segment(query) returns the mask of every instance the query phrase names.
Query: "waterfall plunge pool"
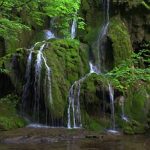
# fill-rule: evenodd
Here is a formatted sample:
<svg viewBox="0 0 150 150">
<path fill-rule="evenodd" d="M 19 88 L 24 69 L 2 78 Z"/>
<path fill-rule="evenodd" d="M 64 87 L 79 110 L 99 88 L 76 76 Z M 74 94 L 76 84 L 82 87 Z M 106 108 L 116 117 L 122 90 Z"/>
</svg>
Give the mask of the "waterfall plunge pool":
<svg viewBox="0 0 150 150">
<path fill-rule="evenodd" d="M 150 139 L 150 135 L 134 135 L 130 136 L 124 135 L 117 135 L 107 134 L 109 133 L 102 134 L 94 132 L 81 129 L 71 130 L 59 128 L 55 129 L 49 129 L 51 128 L 46 129 L 42 128 L 38 129 L 32 128 L 21 128 L 23 129 L 19 129 L 10 131 L 0 131 L 0 150 L 53 150 L 147 150 L 149 149 Z"/>
</svg>

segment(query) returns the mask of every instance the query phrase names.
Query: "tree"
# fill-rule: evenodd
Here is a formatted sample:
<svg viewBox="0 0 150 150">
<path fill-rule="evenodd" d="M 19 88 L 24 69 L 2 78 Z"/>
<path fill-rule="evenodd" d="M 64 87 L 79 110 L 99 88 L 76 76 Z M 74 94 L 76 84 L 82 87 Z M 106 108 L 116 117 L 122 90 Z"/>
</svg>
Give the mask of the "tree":
<svg viewBox="0 0 150 150">
<path fill-rule="evenodd" d="M 0 36 L 6 39 L 16 38 L 17 37 L 17 33 L 21 31 L 23 29 L 29 29 L 32 27 L 32 23 L 36 23 L 38 25 L 42 26 L 43 21 L 43 17 L 48 16 L 52 18 L 55 17 L 57 21 L 55 23 L 55 27 L 59 29 L 63 34 L 67 35 L 69 34 L 69 30 L 70 24 L 74 17 L 75 18 L 81 20 L 83 20 L 79 17 L 77 17 L 76 13 L 78 10 L 80 6 L 80 0 L 20 0 L 2 0 L 0 4 L 0 12 L 1 10 L 0 19 Z M 82 22 L 81 25 L 83 24 Z"/>
</svg>

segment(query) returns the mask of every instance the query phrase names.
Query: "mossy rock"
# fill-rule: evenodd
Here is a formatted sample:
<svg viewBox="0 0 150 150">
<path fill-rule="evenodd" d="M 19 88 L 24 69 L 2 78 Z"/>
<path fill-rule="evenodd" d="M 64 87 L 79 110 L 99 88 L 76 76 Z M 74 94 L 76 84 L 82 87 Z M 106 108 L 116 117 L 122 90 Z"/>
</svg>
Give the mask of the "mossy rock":
<svg viewBox="0 0 150 150">
<path fill-rule="evenodd" d="M 125 111 L 126 113 L 129 117 L 142 123 L 142 122 L 144 123 L 146 121 L 148 110 L 150 106 L 149 101 L 148 103 L 147 93 L 148 95 L 147 89 L 145 85 L 146 84 L 138 83 L 136 84 L 128 90 L 127 98 L 125 102 Z"/>
<path fill-rule="evenodd" d="M 87 129 L 87 130 L 99 132 L 104 132 L 104 130 L 107 130 L 105 129 L 109 128 L 110 123 L 110 119 L 106 117 L 95 116 L 91 116 L 84 110 L 82 110 L 82 123 L 83 127 Z"/>
<path fill-rule="evenodd" d="M 144 125 L 134 120 L 131 120 L 131 121 L 124 123 L 123 130 L 124 133 L 129 134 L 140 134 L 145 132 L 145 128 Z"/>
<path fill-rule="evenodd" d="M 10 87 L 14 87 L 10 89 L 13 90 L 9 92 L 14 92 L 15 88 L 19 95 L 22 91 L 23 81 L 25 73 L 26 59 L 26 50 L 21 48 L 22 49 L 17 49 L 14 54 L 8 54 L 1 58 L 0 63 L 0 70 L 1 78 L 0 76 L 1 87 L 3 86 L 2 90 L 0 95 L 6 95 L 3 93 L 7 93 L 8 95 L 8 92 L 4 92 L 8 90 L 9 91 Z M 4 80 L 5 78 L 5 82 Z"/>
<path fill-rule="evenodd" d="M 53 103 L 50 107 L 50 111 L 54 116 L 54 118 L 61 118 L 63 117 L 66 110 L 66 106 L 68 105 L 68 93 L 69 89 L 73 83 L 77 80 L 78 80 L 83 76 L 89 71 L 88 64 L 88 48 L 86 45 L 82 44 L 75 40 L 69 39 L 57 39 L 55 40 L 53 39 L 48 41 L 47 45 L 44 50 L 44 55 L 46 58 L 48 66 L 51 68 L 52 86 L 52 91 Z"/>
<path fill-rule="evenodd" d="M 7 130 L 17 128 L 24 127 L 26 125 L 26 121 L 20 116 L 18 115 L 16 110 L 16 106 L 19 100 L 18 96 L 14 95 L 8 95 L 5 97 L 0 99 L 0 109 L 1 107 L 0 112 L 0 130 Z"/>
<path fill-rule="evenodd" d="M 139 82 L 141 83 L 137 83 L 128 89 L 124 104 L 124 112 L 126 117 L 127 115 L 128 120 L 122 120 L 121 116 L 119 115 L 122 113 L 121 110 L 121 106 L 118 105 L 116 111 L 117 118 L 116 121 L 119 127 L 123 129 L 124 133 L 129 134 L 137 134 L 144 133 L 149 126 L 149 112 L 150 108 L 149 97 L 149 86 L 145 83 Z"/>
<path fill-rule="evenodd" d="M 103 16 L 102 7 L 102 2 L 97 0 L 92 1 L 88 0 L 81 0 L 81 5 L 80 12 L 79 12 L 81 17 L 83 17 L 85 21 L 86 25 L 85 26 L 85 30 L 78 30 L 78 36 L 80 40 L 91 45 L 97 40 L 100 30 L 100 29 L 102 25 L 103 19 L 102 14 Z"/>
<path fill-rule="evenodd" d="M 133 49 L 132 48 L 132 44 L 131 42 L 129 33 L 127 28 L 125 24 L 120 18 L 119 16 L 114 16 L 116 17 L 111 18 L 109 27 L 108 36 L 110 39 L 112 43 L 113 52 L 114 64 L 116 66 L 122 62 L 122 60 L 125 60 L 131 57 L 131 53 Z"/>
<path fill-rule="evenodd" d="M 89 104 L 95 103 L 99 103 L 99 96 L 97 94 L 98 92 L 102 92 L 103 90 L 107 90 L 107 79 L 102 75 L 98 75 L 95 73 L 91 73 L 93 74 L 89 74 L 85 79 L 82 84 L 81 91 L 81 102 L 83 97 L 85 99 L 83 100 L 87 103 L 91 103 Z"/>
</svg>

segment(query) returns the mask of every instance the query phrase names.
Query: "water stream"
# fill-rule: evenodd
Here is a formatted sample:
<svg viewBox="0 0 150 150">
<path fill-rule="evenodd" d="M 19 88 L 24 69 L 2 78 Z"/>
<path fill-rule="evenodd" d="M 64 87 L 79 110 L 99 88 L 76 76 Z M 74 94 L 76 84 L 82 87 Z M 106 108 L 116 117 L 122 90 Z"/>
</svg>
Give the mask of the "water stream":
<svg viewBox="0 0 150 150">
<path fill-rule="evenodd" d="M 75 81 L 73 85 L 71 87 L 69 91 L 69 99 L 68 114 L 68 122 L 67 126 L 69 129 L 72 128 L 78 128 L 82 127 L 81 119 L 80 104 L 79 98 L 80 94 L 80 81 Z M 71 127 L 71 116 L 72 114 L 73 122 L 73 127 Z M 72 112 L 71 110 L 72 108 Z"/>
<path fill-rule="evenodd" d="M 111 125 L 112 123 L 112 128 L 110 129 L 115 130 L 115 114 L 114 101 L 114 89 L 113 88 L 110 84 L 108 85 L 109 89 L 110 102 L 111 108 L 111 123 L 112 121 Z"/>
<path fill-rule="evenodd" d="M 42 52 L 44 48 L 45 44 L 45 43 L 40 47 L 40 51 L 39 49 L 36 60 L 35 69 L 35 74 L 34 89 L 34 104 L 33 113 L 34 121 L 37 121 L 39 124 L 40 109 L 40 105 L 41 89 L 41 77 L 42 61 Z"/>
<path fill-rule="evenodd" d="M 105 60 L 107 56 L 106 55 L 106 50 L 104 45 L 107 44 L 103 41 L 106 40 L 107 33 L 109 24 L 109 19 L 110 21 L 109 17 L 110 5 L 110 0 L 103 0 L 103 4 L 104 16 L 103 24 L 101 29 L 97 43 L 98 57 L 98 65 L 92 65 L 91 63 L 92 68 L 92 72 L 93 71 L 97 73 L 102 73 L 106 72 L 107 69 L 106 68 Z M 110 131 L 116 133 L 114 132 L 118 132 L 115 129 L 115 116 L 114 99 L 114 90 L 110 83 L 108 85 L 110 101 L 111 117 L 111 122 L 112 126 Z M 99 66 L 98 69 L 96 66 Z"/>
<path fill-rule="evenodd" d="M 94 60 L 91 60 L 92 67 L 93 65 L 95 69 L 96 68 L 97 71 L 95 72 L 99 73 L 103 73 L 107 71 L 106 68 L 106 63 L 105 65 L 106 59 L 106 53 L 105 49 L 106 39 L 108 38 L 106 38 L 109 25 L 109 16 L 110 4 L 110 0 L 104 0 L 102 1 L 103 5 L 103 23 L 101 28 L 100 29 L 96 43 L 94 43 L 93 48 L 93 49 L 97 50 L 93 53 L 96 53 Z"/>
<path fill-rule="evenodd" d="M 81 120 L 81 114 L 80 113 L 76 113 L 77 109 L 76 111 L 77 106 L 75 105 L 76 101 L 78 103 L 80 103 L 79 99 L 80 95 L 80 87 L 81 81 L 84 81 L 90 74 L 94 73 L 99 74 L 103 72 L 104 71 L 104 67 L 105 57 L 106 57 L 104 53 L 105 51 L 104 47 L 103 49 L 103 44 L 102 44 L 105 37 L 106 37 L 109 23 L 109 0 L 106 0 L 104 1 L 103 2 L 104 16 L 103 25 L 100 31 L 100 33 L 97 42 L 98 62 L 97 60 L 98 64 L 94 65 L 92 60 L 91 59 L 89 63 L 90 69 L 90 73 L 86 75 L 78 81 L 75 81 L 73 85 L 71 87 L 69 91 L 69 95 L 68 109 L 68 122 L 67 127 L 70 128 L 71 128 L 71 108 L 72 108 L 73 126 L 73 128 L 80 127 L 81 123 L 77 125 L 76 122 L 76 120 Z M 112 93 L 110 93 L 110 99 L 113 100 L 112 102 L 111 100 L 112 114 L 113 123 L 112 125 L 114 130 L 115 128 L 114 110 L 114 100 Z M 73 20 L 71 31 L 71 36 L 73 39 L 76 32 L 76 22 L 77 21 Z M 112 87 L 111 89 L 109 85 L 109 92 L 112 92 Z M 76 119 L 76 118 L 80 118 L 80 119 Z M 78 85 L 80 86 L 77 86 Z"/>
<path fill-rule="evenodd" d="M 128 117 L 125 115 L 125 111 L 124 108 L 125 110 L 124 106 L 125 100 L 124 96 L 121 96 L 119 100 L 120 101 L 121 109 L 121 114 L 122 112 L 121 116 L 122 120 L 126 121 L 127 123 L 129 121 Z"/>
<path fill-rule="evenodd" d="M 73 21 L 71 27 L 71 37 L 73 40 L 76 36 L 76 33 L 77 23 L 76 19 L 73 19 Z"/>
<path fill-rule="evenodd" d="M 67 127 L 68 129 L 75 128 L 81 128 L 82 126 L 81 114 L 80 105 L 80 95 L 81 85 L 84 80 L 93 73 L 90 69 L 90 73 L 87 74 L 83 77 L 77 81 L 75 81 L 73 85 L 71 87 L 69 91 L 68 102 L 68 120 Z"/>
<path fill-rule="evenodd" d="M 31 121 L 32 119 L 33 123 L 38 123 L 37 126 L 41 121 L 40 117 L 41 113 L 40 114 L 41 108 L 44 112 L 43 107 L 45 110 L 45 123 L 47 126 L 48 120 L 48 107 L 53 104 L 52 94 L 51 81 L 51 68 L 48 66 L 46 58 L 43 54 L 44 47 L 46 46 L 46 41 L 43 41 L 42 44 L 37 52 L 37 54 L 34 66 L 31 64 L 34 63 L 33 55 L 34 49 L 39 42 L 36 43 L 30 50 L 27 60 L 26 74 L 25 76 L 26 82 L 24 86 L 23 94 L 22 99 L 22 104 L 23 110 L 22 108 L 23 114 L 26 116 L 30 111 L 30 119 Z M 54 34 L 49 30 L 46 30 L 45 33 L 45 39 L 48 39 L 55 38 Z M 42 73 L 42 69 L 43 65 L 45 68 L 45 75 L 43 80 Z M 30 97 L 28 96 L 32 91 L 34 96 L 35 97 Z M 26 109 L 29 104 L 31 108 L 32 106 L 31 110 L 26 110 Z M 29 99 L 34 99 L 33 102 L 29 102 L 28 98 Z M 45 106 L 41 106 L 41 102 L 43 105 Z M 33 73 L 34 71 L 34 75 L 33 77 Z M 44 118 L 41 119 L 44 120 Z M 43 90 L 44 87 L 44 92 Z M 42 100 L 43 102 L 40 101 Z M 27 101 L 28 99 L 28 103 Z"/>
<path fill-rule="evenodd" d="M 82 82 L 90 75 L 90 73 L 86 75 L 79 80 L 74 82 L 74 83 L 71 87 L 69 91 L 68 102 L 69 100 L 68 105 L 68 121 L 67 125 L 68 129 L 75 128 L 81 128 L 82 126 L 81 118 L 80 103 L 80 91 Z M 73 121 L 73 126 L 72 124 Z"/>
</svg>

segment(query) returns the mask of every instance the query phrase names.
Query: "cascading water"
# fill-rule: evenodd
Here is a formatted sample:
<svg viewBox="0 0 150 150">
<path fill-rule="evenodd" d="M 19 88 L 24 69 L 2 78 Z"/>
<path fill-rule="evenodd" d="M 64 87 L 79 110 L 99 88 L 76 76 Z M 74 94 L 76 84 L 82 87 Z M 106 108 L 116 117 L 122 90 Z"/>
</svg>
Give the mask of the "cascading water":
<svg viewBox="0 0 150 150">
<path fill-rule="evenodd" d="M 37 120 L 38 124 L 39 122 L 39 116 L 40 110 L 39 112 L 40 107 L 40 103 L 41 89 L 41 76 L 42 60 L 42 52 L 44 48 L 45 44 L 45 42 L 40 48 L 40 50 L 38 51 L 35 67 L 35 75 L 34 90 L 34 97 L 35 95 L 34 99 L 35 103 L 34 101 L 34 113 L 33 111 L 34 120 Z"/>
<path fill-rule="evenodd" d="M 103 43 L 105 40 L 107 34 L 109 23 L 109 11 L 110 7 L 109 4 L 109 0 L 103 0 L 104 17 L 103 25 L 99 35 L 97 47 L 98 51 L 98 64 L 100 72 L 104 72 L 106 70 L 105 61 L 106 57 L 105 50 L 105 46 L 104 48 L 105 42 L 103 45 Z"/>
<path fill-rule="evenodd" d="M 22 99 L 22 104 L 23 104 L 22 108 L 22 112 L 24 112 L 25 108 L 24 104 L 25 106 L 25 100 L 28 94 L 28 90 L 30 86 L 31 78 L 31 74 L 32 60 L 32 55 L 34 48 L 34 47 L 30 49 L 30 52 L 27 60 L 27 64 L 25 78 L 26 82 L 23 89 L 25 90 L 23 90 Z"/>
<path fill-rule="evenodd" d="M 73 85 L 71 87 L 69 91 L 68 102 L 69 100 L 68 105 L 68 120 L 67 127 L 68 129 L 75 128 L 81 128 L 82 126 L 81 118 L 80 103 L 80 91 L 82 82 L 89 76 L 93 73 L 96 73 L 90 70 L 90 73 L 87 74 L 83 77 L 77 81 L 75 81 Z M 73 126 L 72 124 L 73 121 Z"/>
<path fill-rule="evenodd" d="M 114 101 L 114 90 L 111 84 L 108 84 L 109 94 L 110 98 L 110 102 L 111 114 L 111 125 L 112 125 L 111 129 L 108 130 L 109 133 L 117 134 L 120 133 L 116 130 L 115 119 L 115 114 Z"/>
<path fill-rule="evenodd" d="M 73 40 L 76 36 L 76 32 L 77 24 L 76 19 L 73 19 L 72 25 L 71 28 L 71 37 Z"/>
<path fill-rule="evenodd" d="M 105 42 L 107 34 L 109 23 L 109 14 L 110 4 L 110 0 L 103 0 L 103 4 L 104 16 L 103 24 L 101 29 L 100 32 L 97 42 L 97 48 L 96 48 L 98 53 L 97 55 L 98 57 L 96 61 L 98 64 L 95 65 L 90 62 L 90 66 L 91 70 L 90 72 L 92 73 L 94 72 L 98 74 L 105 72 L 106 72 L 107 68 L 106 70 L 105 58 L 106 60 L 105 44 L 106 44 Z M 114 91 L 113 87 L 109 84 L 108 85 L 110 100 L 111 114 L 112 126 L 112 130 L 108 130 L 115 133 L 116 132 L 115 129 L 115 116 L 114 112 L 115 114 L 114 103 Z"/>
<path fill-rule="evenodd" d="M 48 39 L 46 40 L 50 39 L 55 38 L 54 32 L 53 34 L 51 30 L 44 30 L 45 35 L 45 39 Z"/>
<path fill-rule="evenodd" d="M 80 97 L 80 79 L 79 81 L 75 81 L 73 85 L 71 87 L 69 91 L 69 99 L 68 114 L 68 122 L 67 126 L 69 129 L 72 128 L 78 128 L 82 127 L 81 119 L 80 106 L 79 95 Z M 71 115 L 72 113 L 73 123 L 73 127 L 71 127 Z M 71 110 L 72 108 L 72 112 Z"/>
<path fill-rule="evenodd" d="M 81 80 L 77 81 L 75 81 L 73 85 L 71 87 L 69 91 L 69 98 L 68 113 L 68 122 L 67 126 L 69 129 L 72 128 L 81 128 L 82 126 L 81 119 L 80 104 L 79 98 L 80 94 L 80 84 Z M 71 116 L 72 114 L 73 122 L 73 127 L 71 127 Z"/>
<path fill-rule="evenodd" d="M 109 0 L 105 0 L 107 1 L 103 1 L 104 11 L 104 21 L 102 29 L 101 29 L 97 43 L 98 53 L 98 65 L 96 65 L 93 64 L 91 60 L 89 63 L 90 69 L 90 73 L 89 73 L 82 78 L 78 81 L 75 81 L 73 85 L 71 87 L 69 91 L 68 114 L 68 122 L 67 127 L 70 128 L 71 128 L 71 108 L 72 108 L 73 126 L 73 128 L 81 127 L 81 122 L 80 122 L 77 126 L 76 119 L 76 118 L 80 118 L 79 120 L 81 121 L 81 115 L 82 114 L 76 113 L 76 107 L 75 102 L 78 102 L 79 105 L 77 106 L 80 106 L 80 100 L 79 102 L 80 92 L 80 86 L 77 89 L 76 86 L 78 83 L 79 85 L 91 74 L 94 73 L 98 74 L 101 73 L 102 69 L 101 68 L 101 63 L 100 59 L 102 59 L 102 52 L 100 56 L 100 51 L 104 51 L 103 50 L 102 46 L 102 41 L 104 38 L 106 36 L 109 23 Z M 71 37 L 74 38 L 75 38 L 76 32 L 76 20 L 74 19 L 72 24 L 71 31 Z M 97 66 L 98 66 L 100 67 L 98 68 Z M 78 114 L 77 116 L 75 115 Z"/>
<path fill-rule="evenodd" d="M 22 101 L 22 112 L 23 114 L 26 108 L 27 110 L 26 106 L 27 104 L 26 103 L 26 99 L 28 99 L 28 97 L 31 91 L 29 90 L 32 82 L 31 80 L 33 80 L 31 78 L 32 74 L 31 76 L 32 72 L 32 62 L 34 49 L 35 47 L 39 42 L 35 43 L 34 46 L 30 49 L 29 50 L 29 54 L 27 59 L 27 63 L 25 77 L 26 82 L 23 88 Z"/>
<path fill-rule="evenodd" d="M 97 53 L 95 57 L 95 60 L 92 60 L 90 61 L 93 62 L 95 61 L 95 63 L 91 63 L 94 68 L 97 68 L 96 71 L 97 69 L 96 73 L 102 73 L 106 71 L 105 61 L 106 57 L 105 54 L 106 56 L 105 51 L 105 46 L 104 48 L 107 33 L 109 24 L 109 11 L 110 7 L 109 4 L 109 0 L 104 0 L 102 1 L 103 5 L 104 15 L 103 24 L 98 36 L 98 38 L 96 44 L 96 46 L 94 43 L 93 49 L 96 49 L 96 53 Z"/>
<path fill-rule="evenodd" d="M 33 48 L 30 49 L 30 52 L 27 61 L 26 74 L 25 79 L 26 77 L 26 82 L 24 88 L 22 99 L 23 113 L 23 115 L 28 115 L 28 116 L 33 122 L 33 124 L 31 124 L 31 126 L 35 127 L 41 125 L 38 123 L 41 123 L 47 124 L 49 119 L 49 122 L 52 122 L 49 117 L 49 106 L 52 106 L 53 104 L 52 94 L 51 81 L 51 68 L 48 66 L 47 61 L 43 54 L 44 47 L 46 46 L 46 41 L 43 41 L 37 54 L 34 67 L 36 69 L 33 69 L 32 64 L 34 61 L 32 56 L 35 48 L 40 42 L 36 43 Z M 55 38 L 54 34 L 51 32 L 48 33 L 50 33 L 49 37 L 46 37 L 46 39 Z M 42 119 L 41 117 L 41 111 L 43 112 L 45 109 L 45 120 L 42 115 Z M 42 69 L 44 66 L 45 68 L 44 78 L 43 79 L 42 74 L 43 74 Z M 29 101 L 30 99 L 34 99 L 34 101 Z M 32 92 L 34 93 L 29 95 L 28 93 L 32 93 Z M 29 107 L 31 108 L 29 111 Z M 31 95 L 34 95 L 34 97 L 32 96 Z M 39 124 L 34 124 L 35 123 L 37 123 Z M 45 32 L 47 33 L 49 31 Z M 43 89 L 44 87 L 44 91 Z"/>
<path fill-rule="evenodd" d="M 121 96 L 119 100 L 120 101 L 121 109 L 122 114 L 121 115 L 122 120 L 126 121 L 127 123 L 129 121 L 125 114 L 124 108 L 124 104 L 125 100 L 124 96 Z"/>
<path fill-rule="evenodd" d="M 48 101 L 49 99 L 50 104 L 53 104 L 52 94 L 51 83 L 51 69 L 47 64 L 46 58 L 44 56 L 42 52 L 42 57 L 46 68 L 46 72 L 47 78 L 45 78 L 45 84 L 44 82 L 45 87 L 48 87 L 47 89 L 48 89 L 46 94 L 44 95 L 47 96 Z M 47 85 L 48 82 L 48 86 Z"/>
<path fill-rule="evenodd" d="M 111 116 L 112 126 L 112 130 L 115 130 L 115 115 L 114 102 L 114 89 L 113 88 L 110 84 L 108 85 L 109 89 L 110 102 L 111 108 Z"/>
<path fill-rule="evenodd" d="M 89 63 L 90 69 L 90 73 L 94 73 L 99 74 L 100 73 L 96 66 L 94 66 L 90 61 Z"/>
</svg>

